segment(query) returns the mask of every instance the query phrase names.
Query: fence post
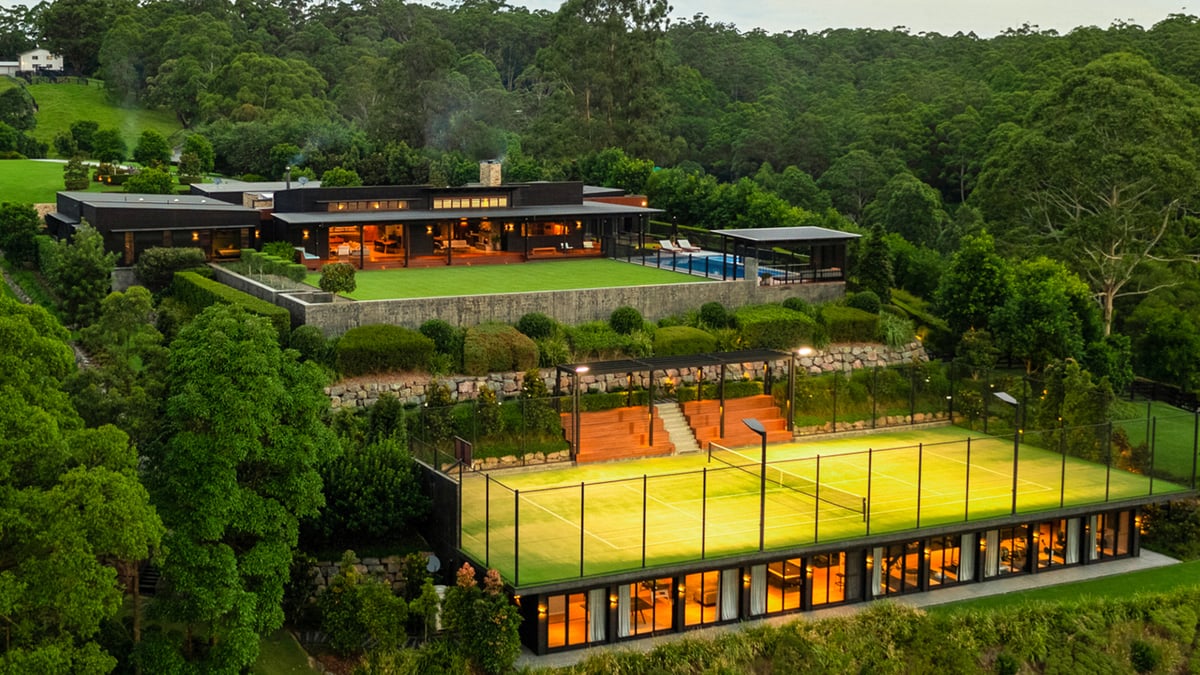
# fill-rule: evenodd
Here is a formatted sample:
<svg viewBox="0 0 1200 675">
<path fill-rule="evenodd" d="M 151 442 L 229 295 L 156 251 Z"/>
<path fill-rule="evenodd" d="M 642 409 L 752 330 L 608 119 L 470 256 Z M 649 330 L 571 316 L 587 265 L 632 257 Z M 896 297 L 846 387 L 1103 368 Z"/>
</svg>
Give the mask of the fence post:
<svg viewBox="0 0 1200 675">
<path fill-rule="evenodd" d="M 519 586 L 519 495 L 520 489 L 514 490 L 514 586 Z"/>
<path fill-rule="evenodd" d="M 1197 459 L 1198 441 L 1200 441 L 1200 409 L 1197 409 L 1194 413 L 1193 444 L 1193 457 L 1191 483 L 1191 488 L 1195 490 L 1197 483 Z"/>
<path fill-rule="evenodd" d="M 966 440 L 966 459 L 965 482 L 964 517 L 964 522 L 969 521 L 970 489 L 970 475 L 971 465 L 970 461 L 971 453 L 971 438 L 968 436 Z"/>
<path fill-rule="evenodd" d="M 580 577 L 585 576 L 584 570 L 585 550 L 585 482 L 581 480 L 580 487 Z"/>
<path fill-rule="evenodd" d="M 1112 455 L 1111 449 L 1112 429 L 1112 422 L 1108 421 L 1105 440 L 1106 452 L 1106 472 L 1105 503 L 1109 502 L 1110 494 Z"/>
<path fill-rule="evenodd" d="M 815 483 L 814 506 L 814 535 L 813 544 L 819 542 L 819 523 L 820 501 L 820 454 L 816 455 L 815 470 Z"/>
<path fill-rule="evenodd" d="M 1153 496 L 1155 472 L 1156 437 L 1157 423 L 1157 419 L 1153 417 L 1151 427 L 1151 435 L 1148 439 L 1150 455 L 1149 480 L 1149 494 Z"/>
<path fill-rule="evenodd" d="M 921 519 L 922 480 L 923 474 L 923 442 L 918 444 L 918 471 L 917 482 L 916 527 L 920 529 Z"/>
<path fill-rule="evenodd" d="M 866 522 L 865 535 L 870 535 L 870 516 L 872 488 L 873 449 L 868 447 L 868 459 L 867 486 L 866 505 L 864 517 Z"/>
<path fill-rule="evenodd" d="M 643 475 L 643 492 L 642 515 L 642 535 L 641 539 L 642 559 L 642 568 L 644 569 L 646 565 L 646 541 L 647 521 L 646 517 L 647 509 L 647 499 L 648 491 L 647 486 L 648 482 L 648 478 L 646 474 Z"/>
<path fill-rule="evenodd" d="M 701 560 L 705 559 L 706 555 L 706 541 L 707 519 L 707 466 L 702 467 L 702 507 L 701 530 Z"/>
<path fill-rule="evenodd" d="M 490 474 L 485 473 L 485 562 L 485 566 L 490 566 Z"/>
</svg>

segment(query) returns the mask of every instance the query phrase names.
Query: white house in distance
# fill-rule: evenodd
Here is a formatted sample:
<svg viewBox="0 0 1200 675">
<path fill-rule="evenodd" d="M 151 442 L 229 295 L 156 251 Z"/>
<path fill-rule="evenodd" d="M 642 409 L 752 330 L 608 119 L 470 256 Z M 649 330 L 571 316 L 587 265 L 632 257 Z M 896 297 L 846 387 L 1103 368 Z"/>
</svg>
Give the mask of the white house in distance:
<svg viewBox="0 0 1200 675">
<path fill-rule="evenodd" d="M 0 61 L 0 76 L 15 76 L 19 68 L 19 61 Z"/>
<path fill-rule="evenodd" d="M 19 54 L 19 65 L 18 70 L 22 72 L 57 71 L 63 71 L 63 60 L 60 55 L 52 54 L 49 50 L 42 48 L 37 48 Z"/>
</svg>

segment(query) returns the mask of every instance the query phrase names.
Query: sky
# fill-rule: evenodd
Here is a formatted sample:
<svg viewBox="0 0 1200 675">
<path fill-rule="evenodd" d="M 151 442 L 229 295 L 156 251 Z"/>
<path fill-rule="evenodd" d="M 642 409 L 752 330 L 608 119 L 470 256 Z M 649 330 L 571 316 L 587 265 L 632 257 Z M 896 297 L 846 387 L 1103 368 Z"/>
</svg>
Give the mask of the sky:
<svg viewBox="0 0 1200 675">
<path fill-rule="evenodd" d="M 1131 21 L 1147 29 L 1173 13 L 1195 14 L 1200 8 L 1189 10 L 1183 0 L 908 0 L 896 0 L 671 0 L 673 20 L 689 20 L 697 13 L 707 15 L 710 22 L 732 23 L 744 32 L 758 28 L 774 33 L 804 29 L 814 33 L 829 28 L 866 28 L 887 29 L 904 25 L 911 33 L 934 32 L 946 35 L 973 31 L 980 37 L 991 37 L 1009 28 L 1017 28 L 1026 23 L 1065 33 L 1078 26 L 1108 27 L 1114 20 Z M 555 11 L 562 5 L 561 0 L 508 0 L 511 5 Z"/>
</svg>

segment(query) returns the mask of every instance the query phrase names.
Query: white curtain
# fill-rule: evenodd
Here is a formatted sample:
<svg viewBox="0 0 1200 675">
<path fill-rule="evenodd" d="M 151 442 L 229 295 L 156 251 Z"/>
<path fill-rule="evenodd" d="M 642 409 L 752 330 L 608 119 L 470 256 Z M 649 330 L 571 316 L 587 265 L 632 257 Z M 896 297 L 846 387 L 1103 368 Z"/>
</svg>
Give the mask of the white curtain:
<svg viewBox="0 0 1200 675">
<path fill-rule="evenodd" d="M 976 542 L 976 535 L 972 533 L 962 535 L 959 554 L 959 568 L 957 577 L 959 582 L 969 582 L 974 580 L 974 567 L 978 549 Z"/>
<path fill-rule="evenodd" d="M 737 568 L 721 570 L 719 587 L 720 607 L 720 617 L 721 621 L 737 619 L 738 614 L 739 571 Z"/>
<path fill-rule="evenodd" d="M 883 547 L 875 547 L 872 551 L 872 566 L 871 587 L 868 595 L 873 598 L 881 594 L 882 580 L 882 570 L 884 562 L 883 557 Z"/>
<path fill-rule="evenodd" d="M 750 604 L 750 614 L 755 616 L 764 614 L 766 610 L 766 573 L 767 569 L 766 565 L 756 565 L 751 567 Z"/>
<path fill-rule="evenodd" d="M 628 637 L 631 633 L 631 603 L 630 586 L 627 584 L 622 584 L 618 590 L 618 637 Z"/>
<path fill-rule="evenodd" d="M 1092 534 L 1090 543 L 1088 541 L 1087 558 L 1090 561 L 1098 559 L 1099 555 L 1099 547 L 1101 540 L 1101 534 L 1099 528 L 1099 518 L 1096 514 L 1089 517 L 1089 530 Z"/>
<path fill-rule="evenodd" d="M 597 588 L 589 590 L 588 603 L 589 642 L 595 643 L 604 641 L 606 636 L 607 600 L 607 588 Z"/>
<path fill-rule="evenodd" d="M 1080 528 L 1080 518 L 1072 518 L 1067 521 L 1066 549 L 1064 552 L 1064 562 L 1067 564 L 1074 564 L 1079 562 Z"/>
<path fill-rule="evenodd" d="M 984 573 L 984 577 L 993 577 L 998 575 L 999 571 L 999 559 L 1000 555 L 999 534 L 999 530 L 990 530 L 986 532 L 985 546 Z"/>
</svg>

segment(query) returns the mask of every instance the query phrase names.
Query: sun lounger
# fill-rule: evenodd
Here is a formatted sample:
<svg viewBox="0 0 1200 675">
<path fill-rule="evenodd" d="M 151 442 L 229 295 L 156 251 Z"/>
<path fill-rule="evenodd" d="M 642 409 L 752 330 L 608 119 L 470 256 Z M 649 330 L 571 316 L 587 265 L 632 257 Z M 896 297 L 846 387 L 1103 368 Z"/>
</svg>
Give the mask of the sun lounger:
<svg viewBox="0 0 1200 675">
<path fill-rule="evenodd" d="M 678 239 L 676 245 L 679 248 L 685 251 L 690 252 L 698 252 L 702 250 L 701 247 L 694 246 L 686 239 Z"/>
<path fill-rule="evenodd" d="M 659 243 L 662 250 L 673 253 L 680 253 L 685 252 L 684 249 L 678 247 L 673 244 L 668 240 L 660 240 Z"/>
</svg>

